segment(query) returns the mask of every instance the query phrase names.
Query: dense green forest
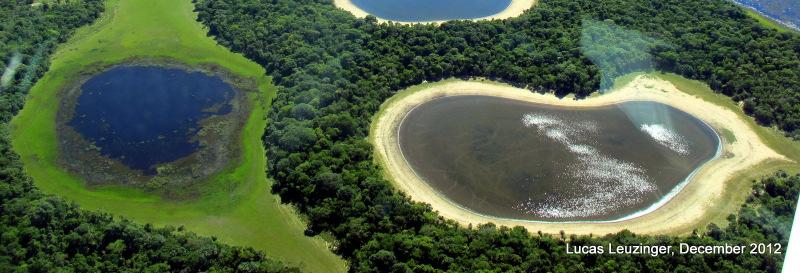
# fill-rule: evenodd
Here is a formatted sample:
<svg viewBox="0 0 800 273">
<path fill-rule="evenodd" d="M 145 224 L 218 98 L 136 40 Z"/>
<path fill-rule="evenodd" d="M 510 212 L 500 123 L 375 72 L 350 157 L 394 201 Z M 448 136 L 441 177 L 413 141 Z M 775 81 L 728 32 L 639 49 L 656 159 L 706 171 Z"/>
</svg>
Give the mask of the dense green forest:
<svg viewBox="0 0 800 273">
<path fill-rule="evenodd" d="M 0 89 L 0 209 L 0 272 L 300 272 L 297 268 L 287 266 L 280 262 L 269 259 L 251 248 L 233 247 L 219 243 L 213 238 L 200 237 L 181 228 L 155 228 L 149 225 L 141 225 L 118 219 L 106 214 L 84 211 L 62 199 L 41 193 L 24 173 L 19 157 L 11 150 L 8 132 L 8 121 L 22 106 L 29 87 L 48 69 L 48 57 L 59 43 L 64 43 L 77 27 L 93 22 L 103 10 L 103 0 L 58 1 L 53 4 L 33 5 L 28 1 L 0 1 L 0 57 L 4 59 L 0 66 L 13 68 L 5 71 L 3 85 Z"/>
<path fill-rule="evenodd" d="M 46 72 L 49 61 L 47 57 L 51 54 L 57 44 L 65 42 L 76 28 L 91 22 L 100 15 L 103 9 L 102 1 L 76 1 L 66 4 L 43 5 L 35 7 L 28 1 L 13 0 L 0 2 L 0 31 L 0 65 L 3 69 L 0 85 L 0 121 L 5 125 L 19 111 L 24 101 L 24 97 L 33 82 Z"/>
<path fill-rule="evenodd" d="M 717 255 L 651 256 L 566 255 L 564 239 L 578 246 L 610 243 L 678 245 L 681 241 L 695 245 L 756 242 L 785 244 L 800 188 L 800 176 L 780 173 L 756 182 L 746 204 L 724 229 L 712 225 L 706 233 L 685 237 L 641 236 L 625 232 L 601 237 L 531 234 L 523 229 L 487 225 L 467 229 L 437 216 L 428 205 L 412 202 L 386 182 L 372 159 L 372 147 L 365 141 L 371 116 L 393 92 L 421 82 L 449 77 L 487 76 L 533 90 L 586 95 L 600 87 L 600 70 L 582 53 L 579 43 L 583 19 L 613 23 L 663 41 L 650 49 L 657 68 L 709 82 L 712 88 L 744 103 L 747 110 L 765 124 L 774 124 L 797 136 L 800 119 L 798 96 L 800 38 L 794 35 L 763 28 L 730 3 L 720 0 L 662 1 L 607 0 L 546 0 L 518 19 L 487 22 L 451 22 L 440 27 L 379 25 L 374 18 L 358 19 L 332 6 L 329 0 L 197 0 L 201 19 L 221 43 L 264 65 L 279 86 L 264 141 L 268 148 L 269 175 L 277 179 L 273 190 L 310 217 L 308 234 L 331 233 L 337 238 L 336 252 L 349 260 L 351 271 L 358 272 L 720 272 L 778 272 L 782 255 Z M 166 271 L 207 272 L 297 272 L 250 249 L 227 246 L 180 229 L 143 226 L 106 215 L 82 210 L 58 198 L 40 193 L 23 171 L 19 158 L 10 149 L 6 123 L 22 107 L 28 87 L 46 71 L 48 55 L 78 27 L 94 21 L 103 8 L 101 0 L 85 0 L 32 6 L 29 1 L 0 1 L 0 66 L 15 67 L 0 95 L 0 272 L 161 272 Z"/>
<path fill-rule="evenodd" d="M 744 103 L 745 109 L 765 125 L 776 125 L 797 137 L 800 119 L 800 35 L 777 32 L 758 24 L 734 4 L 721 0 L 608 0 L 544 0 L 519 18 L 486 22 L 457 21 L 435 26 L 378 24 L 374 17 L 359 19 L 334 7 L 329 0 L 196 0 L 201 19 L 220 43 L 264 65 L 279 87 L 264 138 L 269 160 L 269 175 L 276 179 L 273 190 L 311 219 L 307 234 L 330 233 L 337 239 L 336 252 L 349 260 L 352 272 L 728 272 L 778 272 L 781 264 L 781 255 L 703 256 L 601 256 L 566 255 L 562 238 L 529 234 L 526 230 L 488 225 L 466 229 L 438 216 L 427 204 L 415 203 L 388 183 L 373 160 L 371 147 L 366 138 L 371 118 L 384 100 L 398 90 L 426 81 L 452 77 L 488 77 L 535 91 L 584 96 L 600 88 L 600 70 L 583 54 L 580 45 L 583 21 L 589 20 L 632 30 L 657 40 L 641 58 L 652 58 L 655 68 L 708 82 L 713 89 Z M 752 197 L 726 228 L 711 226 L 708 232 L 688 237 L 640 236 L 625 232 L 604 237 L 572 237 L 572 242 L 597 244 L 609 242 L 676 244 L 680 242 L 707 244 L 730 242 L 786 242 L 800 179 L 780 174 L 756 184 Z M 633 58 L 631 64 L 646 61 Z"/>
</svg>

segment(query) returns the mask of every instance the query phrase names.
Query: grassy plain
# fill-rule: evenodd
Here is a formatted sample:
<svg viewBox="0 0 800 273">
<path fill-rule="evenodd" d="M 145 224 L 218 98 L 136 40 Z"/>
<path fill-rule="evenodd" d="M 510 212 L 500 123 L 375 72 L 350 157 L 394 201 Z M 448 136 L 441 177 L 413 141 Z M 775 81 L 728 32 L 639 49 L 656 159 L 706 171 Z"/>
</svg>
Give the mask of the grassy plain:
<svg viewBox="0 0 800 273">
<path fill-rule="evenodd" d="M 80 29 L 69 42 L 61 46 L 53 56 L 50 70 L 31 89 L 25 107 L 12 122 L 12 135 L 14 148 L 24 161 L 26 170 L 40 189 L 75 202 L 85 209 L 102 211 L 128 218 L 140 223 L 180 226 L 199 234 L 218 237 L 221 241 L 235 245 L 250 246 L 265 251 L 268 255 L 302 267 L 311 272 L 345 272 L 345 263 L 331 252 L 323 240 L 303 236 L 304 225 L 291 208 L 280 204 L 279 198 L 269 192 L 270 181 L 266 180 L 264 148 L 260 139 L 266 124 L 264 117 L 274 94 L 274 89 L 263 68 L 240 55 L 232 53 L 206 36 L 206 30 L 198 23 L 190 0 L 108 0 L 106 13 L 93 25 Z M 199 197 L 186 201 L 166 200 L 157 195 L 121 186 L 88 188 L 82 180 L 61 170 L 57 164 L 58 154 L 55 119 L 60 100 L 59 90 L 79 77 L 82 71 L 138 58 L 167 58 L 191 65 L 215 64 L 237 75 L 257 82 L 260 90 L 248 94 L 249 99 L 254 105 L 241 136 L 243 154 L 239 162 L 201 185 Z"/>
</svg>

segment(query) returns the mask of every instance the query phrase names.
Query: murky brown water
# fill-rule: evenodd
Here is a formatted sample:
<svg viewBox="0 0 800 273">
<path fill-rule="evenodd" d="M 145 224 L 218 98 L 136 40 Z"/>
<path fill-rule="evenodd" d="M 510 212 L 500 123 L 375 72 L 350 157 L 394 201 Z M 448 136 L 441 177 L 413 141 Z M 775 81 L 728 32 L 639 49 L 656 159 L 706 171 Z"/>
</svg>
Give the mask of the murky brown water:
<svg viewBox="0 0 800 273">
<path fill-rule="evenodd" d="M 719 140 L 713 130 L 694 117 L 666 105 L 650 102 L 632 102 L 606 107 L 575 109 L 529 103 L 487 96 L 456 96 L 439 99 L 420 105 L 408 114 L 399 129 L 401 150 L 416 173 L 454 203 L 479 213 L 497 217 L 533 220 L 560 221 L 585 220 L 614 220 L 647 208 L 664 197 L 696 169 L 716 155 Z"/>
</svg>

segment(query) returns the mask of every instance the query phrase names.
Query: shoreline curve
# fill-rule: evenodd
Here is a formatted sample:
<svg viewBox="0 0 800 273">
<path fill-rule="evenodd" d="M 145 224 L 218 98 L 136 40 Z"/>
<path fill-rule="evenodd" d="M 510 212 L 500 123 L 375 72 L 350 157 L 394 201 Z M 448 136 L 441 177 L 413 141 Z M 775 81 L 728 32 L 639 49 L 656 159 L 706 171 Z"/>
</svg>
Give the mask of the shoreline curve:
<svg viewBox="0 0 800 273">
<path fill-rule="evenodd" d="M 489 223 L 506 226 L 522 226 L 533 232 L 557 233 L 563 231 L 572 234 L 601 234 L 612 233 L 627 229 L 637 233 L 660 234 L 698 222 L 710 205 L 721 196 L 725 183 L 737 173 L 769 160 L 786 160 L 786 158 L 768 147 L 734 112 L 682 92 L 669 82 L 643 75 L 610 93 L 580 100 L 560 99 L 553 95 L 533 93 L 527 90 L 500 84 L 474 81 L 450 80 L 441 83 L 427 84 L 401 91 L 383 104 L 380 111 L 373 119 L 370 134 L 370 141 L 374 145 L 376 161 L 383 167 L 386 177 L 400 190 L 408 194 L 412 200 L 427 203 L 442 216 L 466 226 Z M 651 101 L 666 104 L 692 115 L 713 128 L 718 137 L 720 129 L 731 130 L 738 139 L 732 143 L 720 141 L 717 156 L 707 161 L 672 190 L 676 193 L 666 195 L 657 202 L 633 214 L 618 219 L 603 221 L 568 221 L 560 222 L 502 218 L 476 213 L 453 202 L 439 193 L 417 175 L 406 161 L 399 146 L 397 131 L 407 113 L 419 105 L 438 98 L 459 95 L 474 95 L 493 96 L 520 101 L 569 107 L 596 107 L 631 101 Z"/>
<path fill-rule="evenodd" d="M 475 21 L 512 18 L 522 15 L 527 10 L 533 7 L 539 0 L 511 0 L 511 3 L 501 12 L 491 15 L 483 17 L 468 19 L 462 19 L 465 20 Z M 359 18 L 363 18 L 370 14 L 356 5 L 350 0 L 333 0 L 333 4 L 338 8 L 349 12 Z M 407 25 L 414 24 L 425 24 L 432 23 L 437 24 L 449 21 L 458 20 L 461 19 L 445 20 L 421 21 L 400 21 L 390 20 L 373 15 L 377 18 L 379 23 L 393 22 L 399 24 L 403 24 Z"/>
</svg>

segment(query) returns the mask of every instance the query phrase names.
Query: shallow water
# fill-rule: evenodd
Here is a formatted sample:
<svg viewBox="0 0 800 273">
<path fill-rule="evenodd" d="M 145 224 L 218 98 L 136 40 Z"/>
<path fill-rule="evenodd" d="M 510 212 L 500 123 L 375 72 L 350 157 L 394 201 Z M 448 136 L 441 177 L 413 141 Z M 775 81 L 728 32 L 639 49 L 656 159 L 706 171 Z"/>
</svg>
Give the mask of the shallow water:
<svg viewBox="0 0 800 273">
<path fill-rule="evenodd" d="M 496 14 L 506 9 L 510 4 L 512 0 L 405 0 L 384 0 L 380 1 L 370 0 L 351 0 L 354 5 L 371 14 L 377 17 L 393 21 L 408 22 L 439 21 L 445 20 L 468 19 L 480 18 Z"/>
<path fill-rule="evenodd" d="M 499 217 L 532 220 L 614 220 L 642 210 L 657 202 L 697 168 L 716 154 L 719 140 L 713 130 L 695 118 L 666 105 L 650 102 L 630 102 L 612 106 L 576 110 L 483 96 L 457 96 L 443 98 L 422 104 L 408 114 L 399 128 L 401 150 L 415 172 L 449 200 L 478 213 Z"/>
<path fill-rule="evenodd" d="M 776 20 L 792 28 L 800 30 L 800 1 L 796 0 L 733 0 L 733 1 L 746 7 L 751 8 L 774 20 Z"/>
<path fill-rule="evenodd" d="M 171 162 L 191 154 L 200 146 L 195 138 L 198 131 L 200 121 L 213 115 L 227 114 L 231 109 L 229 102 L 234 95 L 234 89 L 218 77 L 214 77 L 198 72 L 189 72 L 182 69 L 147 66 L 119 66 L 92 77 L 81 86 L 82 93 L 77 99 L 74 114 L 68 124 L 84 137 L 99 147 L 102 155 L 119 160 L 131 169 L 141 170 L 153 175 L 155 165 L 162 163 Z"/>
</svg>

